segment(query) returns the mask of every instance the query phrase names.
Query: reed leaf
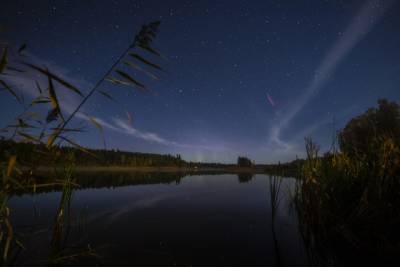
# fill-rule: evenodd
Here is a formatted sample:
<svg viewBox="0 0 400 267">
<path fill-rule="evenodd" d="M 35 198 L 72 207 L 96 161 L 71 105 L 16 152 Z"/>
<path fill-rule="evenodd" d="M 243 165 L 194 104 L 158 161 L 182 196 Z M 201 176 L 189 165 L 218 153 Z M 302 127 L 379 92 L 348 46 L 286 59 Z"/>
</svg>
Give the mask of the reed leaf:
<svg viewBox="0 0 400 267">
<path fill-rule="evenodd" d="M 120 80 L 117 79 L 112 77 L 107 77 L 105 80 L 117 85 L 123 85 L 130 86 L 131 84 L 127 82 Z"/>
<path fill-rule="evenodd" d="M 25 138 L 26 140 L 34 142 L 39 142 L 40 144 L 40 140 L 37 138 L 29 134 L 19 131 L 16 133 L 20 136 Z"/>
<path fill-rule="evenodd" d="M 56 128 L 50 128 L 50 130 L 59 130 L 61 132 L 84 132 L 84 130 L 83 129 L 75 128 L 64 128 L 62 129 L 58 127 L 54 127 Z"/>
<path fill-rule="evenodd" d="M 8 70 L 21 73 L 24 73 L 25 71 L 21 69 L 19 69 L 15 67 L 9 66 L 9 65 L 5 68 Z"/>
<path fill-rule="evenodd" d="M 48 113 L 46 117 L 46 121 L 47 123 L 51 123 L 53 121 L 57 120 L 57 118 L 60 114 L 60 112 L 58 108 L 52 108 Z"/>
<path fill-rule="evenodd" d="M 90 116 L 88 116 L 90 122 L 99 130 L 100 134 L 101 134 L 102 140 L 104 147 L 106 147 L 106 143 L 105 142 L 103 126 L 94 118 Z"/>
<path fill-rule="evenodd" d="M 37 128 L 33 126 L 26 123 L 23 119 L 19 118 L 18 120 L 18 124 L 17 127 L 22 128 Z"/>
<path fill-rule="evenodd" d="M 2 80 L 0 80 L 0 85 L 15 97 L 15 98 L 19 103 L 23 103 L 22 102 L 20 98 L 16 93 L 7 83 Z"/>
<path fill-rule="evenodd" d="M 130 56 L 134 58 L 147 65 L 159 70 L 163 70 L 162 69 L 160 66 L 149 61 L 136 53 L 129 53 Z"/>
<path fill-rule="evenodd" d="M 5 46 L 4 51 L 0 60 L 0 74 L 3 73 L 7 66 L 8 62 L 8 47 L 6 47 Z"/>
<path fill-rule="evenodd" d="M 152 48 L 148 46 L 145 46 L 140 44 L 136 46 L 144 50 L 160 57 L 163 57 L 159 52 Z"/>
<path fill-rule="evenodd" d="M 51 102 L 52 110 L 50 110 L 47 116 L 46 120 L 48 123 L 52 121 L 57 119 L 58 116 L 64 120 L 62 115 L 58 99 L 57 98 L 54 86 L 52 80 L 51 76 L 48 76 L 48 80 L 49 88 L 48 87 L 49 97 Z"/>
<path fill-rule="evenodd" d="M 116 101 L 111 95 L 106 92 L 102 90 L 100 90 L 96 91 L 105 97 L 113 101 Z"/>
<path fill-rule="evenodd" d="M 7 260 L 9 250 L 11 245 L 11 241 L 12 241 L 14 236 L 14 232 L 11 224 L 7 216 L 4 220 L 8 233 L 6 241 L 4 246 L 3 255 L 3 259 L 6 260 Z M 8 211 L 8 208 L 7 209 Z"/>
<path fill-rule="evenodd" d="M 61 132 L 61 130 L 57 128 L 57 129 L 53 131 L 53 132 L 48 138 L 47 142 L 47 146 L 48 148 L 51 147 L 59 136 Z"/>
<path fill-rule="evenodd" d="M 74 92 L 83 97 L 83 95 L 81 91 L 76 87 L 72 85 L 66 81 L 54 74 L 47 70 L 27 62 L 23 62 L 21 63 L 31 68 L 36 70 L 45 75 L 52 78 L 54 80 L 61 84 L 66 88 L 69 89 Z"/>
<path fill-rule="evenodd" d="M 40 94 L 42 94 L 43 91 L 42 90 L 39 83 L 36 81 L 35 80 L 36 87 Z"/>
<path fill-rule="evenodd" d="M 8 163 L 7 172 L 7 177 L 10 177 L 12 172 L 14 168 L 16 163 L 17 157 L 16 155 L 12 155 L 9 159 Z"/>
<path fill-rule="evenodd" d="M 144 73 L 150 77 L 151 78 L 155 80 L 159 80 L 159 78 L 155 75 L 152 73 L 148 71 L 147 71 L 138 65 L 133 63 L 134 62 L 126 61 L 127 60 L 123 61 L 123 65 L 124 64 L 128 66 Z"/>
<path fill-rule="evenodd" d="M 131 84 L 132 85 L 139 87 L 141 89 L 146 90 L 146 87 L 141 83 L 137 81 L 128 74 L 125 72 L 120 70 L 116 70 L 117 75 L 118 74 L 122 77 L 129 81 Z"/>
<path fill-rule="evenodd" d="M 40 96 L 36 98 L 31 102 L 30 106 L 31 105 L 32 106 L 38 104 L 42 104 L 51 103 L 51 102 L 50 98 L 41 96 Z"/>
</svg>

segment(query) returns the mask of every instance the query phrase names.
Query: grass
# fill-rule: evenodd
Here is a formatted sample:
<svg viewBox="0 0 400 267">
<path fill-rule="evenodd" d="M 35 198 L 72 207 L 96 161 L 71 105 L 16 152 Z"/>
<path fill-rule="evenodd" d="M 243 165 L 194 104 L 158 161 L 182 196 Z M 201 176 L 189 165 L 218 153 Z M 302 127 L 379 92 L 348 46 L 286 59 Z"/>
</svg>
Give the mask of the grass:
<svg viewBox="0 0 400 267">
<path fill-rule="evenodd" d="M 345 256 L 357 259 L 357 263 L 364 261 L 368 263 L 385 260 L 390 261 L 400 252 L 400 174 L 400 150 L 392 138 L 381 137 L 373 139 L 369 144 L 369 152 L 359 157 L 341 153 L 334 149 L 323 157 L 319 157 L 319 147 L 310 139 L 306 139 L 307 160 L 303 166 L 301 179 L 297 183 L 295 200 L 302 233 L 313 257 L 312 261 L 317 265 L 352 264 Z"/>
<path fill-rule="evenodd" d="M 23 105 L 23 112 L 8 126 L 0 131 L 6 135 L 6 139 L 37 144 L 31 164 L 27 166 L 19 159 L 17 154 L 8 155 L 7 159 L 0 162 L 0 249 L 1 255 L 0 266 L 13 265 L 15 257 L 19 254 L 22 244 L 16 237 L 10 217 L 10 210 L 7 205 L 10 195 L 17 190 L 30 190 L 34 193 L 38 186 L 53 186 L 61 182 L 64 186 L 58 209 L 55 216 L 50 247 L 50 261 L 59 264 L 65 261 L 78 258 L 81 254 L 88 255 L 94 255 L 92 249 L 85 249 L 86 253 L 79 251 L 69 255 L 64 253 L 67 241 L 69 229 L 69 211 L 74 187 L 73 178 L 73 167 L 77 160 L 69 160 L 67 155 L 62 155 L 57 148 L 64 144 L 74 147 L 87 154 L 92 153 L 71 139 L 71 134 L 82 132 L 81 128 L 69 128 L 72 120 L 76 117 L 81 108 L 95 93 L 99 93 L 113 101 L 112 95 L 98 89 L 105 80 L 118 85 L 123 85 L 142 90 L 148 90 L 143 83 L 136 81 L 136 72 L 143 69 L 137 65 L 145 65 L 161 71 L 161 67 L 146 59 L 147 56 L 142 56 L 143 51 L 162 57 L 151 45 L 157 34 L 160 22 L 156 21 L 142 26 L 140 31 L 124 51 L 97 82 L 86 94 L 45 67 L 29 63 L 29 59 L 20 53 L 27 48 L 23 44 L 17 53 L 8 53 L 9 49 L 8 44 L 0 45 L 0 85 Z M 6 77 L 11 74 L 16 75 L 24 75 L 26 70 L 34 71 L 46 78 L 48 82 L 44 89 L 35 79 L 37 94 L 29 103 L 25 103 L 7 82 Z M 58 90 L 65 90 L 73 95 L 82 97 L 76 108 L 71 113 L 66 114 L 62 103 L 58 101 Z M 46 166 L 51 166 L 52 172 L 52 179 L 47 185 L 37 184 L 36 178 L 37 166 L 41 166 L 43 162 L 34 162 L 46 158 Z M 103 136 L 102 125 L 94 118 L 87 116 L 87 121 L 93 124 Z M 59 173 L 57 162 L 65 162 L 63 172 Z M 122 65 L 122 61 L 130 63 L 129 66 Z M 129 61 L 135 59 L 135 64 Z M 17 64 L 18 68 L 11 66 Z M 44 111 L 43 106 L 48 111 Z"/>
<path fill-rule="evenodd" d="M 276 264 L 278 267 L 282 266 L 282 259 L 276 232 L 275 228 L 276 218 L 276 217 L 280 202 L 280 192 L 282 181 L 282 177 L 273 175 L 274 176 L 269 176 L 269 184 L 271 211 L 271 229 L 274 246 L 275 253 L 276 257 Z"/>
</svg>

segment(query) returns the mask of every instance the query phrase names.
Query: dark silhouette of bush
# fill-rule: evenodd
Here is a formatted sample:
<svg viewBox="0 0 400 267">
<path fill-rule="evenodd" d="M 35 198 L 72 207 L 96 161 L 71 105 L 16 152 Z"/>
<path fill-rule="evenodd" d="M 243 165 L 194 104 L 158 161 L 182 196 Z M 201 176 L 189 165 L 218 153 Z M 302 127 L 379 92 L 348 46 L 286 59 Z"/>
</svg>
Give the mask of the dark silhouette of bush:
<svg viewBox="0 0 400 267">
<path fill-rule="evenodd" d="M 250 159 L 246 157 L 243 157 L 239 156 L 237 161 L 237 165 L 240 167 L 248 167 L 252 166 L 252 163 Z"/>
<path fill-rule="evenodd" d="M 313 142 L 310 138 L 306 138 L 307 158 L 302 167 L 302 173 L 296 187 L 295 203 L 299 219 L 299 224 L 308 249 L 313 255 L 314 259 L 323 262 L 322 266 L 332 266 L 328 262 L 336 262 L 338 266 L 366 265 L 371 266 L 393 266 L 386 263 L 398 260 L 400 239 L 400 148 L 399 143 L 400 133 L 399 104 L 380 99 L 378 108 L 370 108 L 363 114 L 351 120 L 339 134 L 339 141 L 341 152 L 334 148 L 323 157 L 319 156 L 319 146 Z M 357 262 L 348 262 L 349 254 Z"/>
<path fill-rule="evenodd" d="M 378 107 L 370 108 L 365 113 L 350 120 L 345 127 L 339 134 L 339 143 L 341 151 L 352 157 L 362 158 L 369 154 L 374 153 L 378 145 L 385 139 L 389 138 L 393 140 L 397 146 L 400 146 L 400 106 L 395 102 L 390 102 L 386 99 L 378 100 Z"/>
</svg>

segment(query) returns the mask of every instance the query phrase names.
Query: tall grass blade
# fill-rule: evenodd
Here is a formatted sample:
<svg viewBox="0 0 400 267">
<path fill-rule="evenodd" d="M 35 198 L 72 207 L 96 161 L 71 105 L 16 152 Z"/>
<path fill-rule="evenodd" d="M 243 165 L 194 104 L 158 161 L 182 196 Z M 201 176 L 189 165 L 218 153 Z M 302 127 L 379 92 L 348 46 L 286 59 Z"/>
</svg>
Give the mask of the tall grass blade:
<svg viewBox="0 0 400 267">
<path fill-rule="evenodd" d="M 162 69 L 160 66 L 149 61 L 144 58 L 136 53 L 129 53 L 130 56 L 134 58 L 147 65 L 159 70 L 163 70 Z"/>
<path fill-rule="evenodd" d="M 139 89 L 146 90 L 146 87 L 141 83 L 137 81 L 128 74 L 125 72 L 120 70 L 116 70 L 116 73 L 119 74 L 119 75 L 127 80 L 133 85 L 139 88 Z"/>
<path fill-rule="evenodd" d="M 8 63 L 8 47 L 6 47 L 5 46 L 4 51 L 0 60 L 0 74 L 2 74 L 6 68 Z"/>
<path fill-rule="evenodd" d="M 36 70 L 45 75 L 52 78 L 53 79 L 64 86 L 65 88 L 69 89 L 74 92 L 83 97 L 83 93 L 76 87 L 72 85 L 66 81 L 54 74 L 47 70 L 27 62 L 23 62 L 21 63 L 31 68 Z"/>
</svg>

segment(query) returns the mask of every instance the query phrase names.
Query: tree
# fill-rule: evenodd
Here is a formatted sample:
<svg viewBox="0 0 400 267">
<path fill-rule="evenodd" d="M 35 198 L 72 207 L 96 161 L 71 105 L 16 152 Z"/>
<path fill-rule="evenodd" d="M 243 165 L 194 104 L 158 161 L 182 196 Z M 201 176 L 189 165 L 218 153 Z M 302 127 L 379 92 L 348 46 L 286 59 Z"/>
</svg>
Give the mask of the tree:
<svg viewBox="0 0 400 267">
<path fill-rule="evenodd" d="M 378 100 L 378 107 L 369 109 L 363 114 L 349 121 L 343 130 L 339 134 L 339 143 L 341 151 L 351 156 L 363 156 L 372 153 L 375 146 L 373 144 L 379 145 L 382 141 L 389 138 L 393 140 L 397 146 L 400 146 L 400 106 L 395 102 L 390 102 L 386 99 Z"/>
<path fill-rule="evenodd" d="M 248 167 L 252 166 L 252 163 L 250 159 L 246 157 L 239 156 L 237 161 L 237 165 L 240 167 Z"/>
</svg>

